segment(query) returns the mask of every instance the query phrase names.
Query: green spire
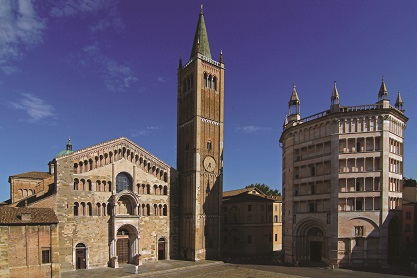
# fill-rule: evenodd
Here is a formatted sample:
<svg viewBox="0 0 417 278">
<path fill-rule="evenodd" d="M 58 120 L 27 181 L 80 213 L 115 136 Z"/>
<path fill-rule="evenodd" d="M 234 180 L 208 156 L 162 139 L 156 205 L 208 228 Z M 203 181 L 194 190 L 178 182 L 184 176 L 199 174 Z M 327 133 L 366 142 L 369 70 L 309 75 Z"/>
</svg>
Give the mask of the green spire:
<svg viewBox="0 0 417 278">
<path fill-rule="evenodd" d="M 210 58 L 211 60 L 211 54 L 210 49 L 207 32 L 203 13 L 203 7 L 201 4 L 201 9 L 197 26 L 197 28 L 195 33 L 193 45 L 190 57 L 191 60 L 197 53 L 200 53 L 206 57 Z"/>
</svg>

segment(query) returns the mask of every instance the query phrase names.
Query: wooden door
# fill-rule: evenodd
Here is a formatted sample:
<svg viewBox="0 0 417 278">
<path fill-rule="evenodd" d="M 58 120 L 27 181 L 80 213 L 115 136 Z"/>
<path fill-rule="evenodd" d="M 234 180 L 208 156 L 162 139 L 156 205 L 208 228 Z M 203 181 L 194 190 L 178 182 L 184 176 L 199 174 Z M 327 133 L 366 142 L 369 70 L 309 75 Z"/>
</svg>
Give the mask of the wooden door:
<svg viewBox="0 0 417 278">
<path fill-rule="evenodd" d="M 158 260 L 165 260 L 165 241 L 160 239 L 158 242 Z"/>
<path fill-rule="evenodd" d="M 84 248 L 80 249 L 76 249 L 76 269 L 85 269 L 86 267 L 86 249 Z"/>
<path fill-rule="evenodd" d="M 127 238 L 119 238 L 117 241 L 117 250 L 118 262 L 121 263 L 128 263 L 129 261 L 129 239 Z"/>
</svg>

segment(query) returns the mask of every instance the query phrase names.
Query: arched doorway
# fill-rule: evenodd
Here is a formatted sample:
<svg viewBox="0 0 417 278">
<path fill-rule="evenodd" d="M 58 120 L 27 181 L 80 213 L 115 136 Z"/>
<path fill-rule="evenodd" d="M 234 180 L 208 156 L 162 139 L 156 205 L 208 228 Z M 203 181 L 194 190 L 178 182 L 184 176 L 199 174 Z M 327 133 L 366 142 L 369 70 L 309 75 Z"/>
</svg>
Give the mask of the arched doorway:
<svg viewBox="0 0 417 278">
<path fill-rule="evenodd" d="M 82 243 L 78 243 L 75 247 L 75 259 L 76 269 L 86 269 L 87 265 L 87 250 L 86 246 Z"/>
<path fill-rule="evenodd" d="M 115 248 L 116 246 L 115 254 L 118 259 L 118 263 L 133 263 L 135 257 L 139 252 L 139 243 L 138 230 L 133 226 L 128 224 L 122 225 L 117 231 Z"/>
<path fill-rule="evenodd" d="M 388 231 L 388 263 L 390 264 L 394 264 L 399 262 L 400 254 L 400 226 L 399 221 L 395 218 L 394 218 L 389 222 Z"/>
<path fill-rule="evenodd" d="M 326 247 L 328 244 L 324 230 L 319 222 L 315 220 L 308 219 L 304 221 L 299 223 L 296 229 L 295 248 L 295 253 L 292 258 L 293 262 L 299 261 L 322 262 L 328 262 L 328 248 Z"/>
<path fill-rule="evenodd" d="M 158 241 L 158 260 L 165 260 L 166 258 L 166 242 L 164 238 L 160 238 Z"/>
</svg>

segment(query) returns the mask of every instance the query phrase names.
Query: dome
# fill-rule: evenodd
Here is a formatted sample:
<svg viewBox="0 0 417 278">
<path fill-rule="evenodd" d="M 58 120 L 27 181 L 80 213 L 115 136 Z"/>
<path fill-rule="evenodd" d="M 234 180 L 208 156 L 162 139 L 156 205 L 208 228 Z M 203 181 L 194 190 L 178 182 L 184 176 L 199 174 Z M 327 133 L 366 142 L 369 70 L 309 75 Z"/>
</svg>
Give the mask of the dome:
<svg viewBox="0 0 417 278">
<path fill-rule="evenodd" d="M 70 138 L 68 138 L 68 143 L 67 141 L 66 149 L 58 153 L 55 157 L 56 158 L 57 158 L 73 153 L 72 149 L 72 145 L 70 141 Z"/>
<path fill-rule="evenodd" d="M 60 152 L 54 157 L 57 158 L 73 153 L 73 151 L 71 150 L 64 150 Z"/>
</svg>

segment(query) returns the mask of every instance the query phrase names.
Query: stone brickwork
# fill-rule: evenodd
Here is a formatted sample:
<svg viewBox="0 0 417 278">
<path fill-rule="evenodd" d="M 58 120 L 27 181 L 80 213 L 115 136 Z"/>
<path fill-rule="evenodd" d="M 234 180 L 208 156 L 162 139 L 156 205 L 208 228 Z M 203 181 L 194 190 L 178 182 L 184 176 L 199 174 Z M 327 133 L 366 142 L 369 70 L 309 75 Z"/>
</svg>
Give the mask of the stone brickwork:
<svg viewBox="0 0 417 278">
<path fill-rule="evenodd" d="M 216 259 L 220 258 L 221 252 L 221 214 L 223 183 L 223 145 L 224 123 L 224 67 L 222 55 L 220 53 L 220 63 L 212 60 L 203 14 L 201 10 L 194 40 L 193 48 L 189 62 L 183 66 L 181 60 L 178 75 L 177 154 L 177 165 L 179 173 L 179 201 L 179 228 L 179 256 L 184 259 L 193 260 Z"/>
<path fill-rule="evenodd" d="M 172 168 L 143 150 L 133 143 L 125 138 L 120 138 L 81 150 L 71 154 L 58 158 L 53 162 L 57 181 L 56 210 L 59 221 L 60 261 L 62 270 L 108 266 L 115 266 L 119 263 L 121 254 L 118 248 L 122 238 L 127 238 L 125 262 L 132 262 L 137 254 L 141 254 L 141 260 L 145 262 L 150 260 L 169 259 L 171 242 L 170 231 L 171 218 L 170 193 L 171 188 L 170 179 Z M 77 245 L 82 245 L 85 250 L 85 265 L 77 264 Z M 119 191 L 118 177 L 120 173 L 127 178 L 126 187 Z M 97 162 L 85 168 L 79 161 L 92 161 Z M 163 240 L 163 249 L 160 247 Z"/>
<path fill-rule="evenodd" d="M 28 277 L 29 272 L 31 277 L 60 277 L 60 268 L 58 262 L 58 243 L 56 239 L 57 235 L 56 224 L 53 225 L 24 225 L 0 226 L 0 277 L 20 277 L 24 278 Z M 49 250 L 50 261 L 46 262 L 42 262 L 42 250 Z"/>
</svg>

